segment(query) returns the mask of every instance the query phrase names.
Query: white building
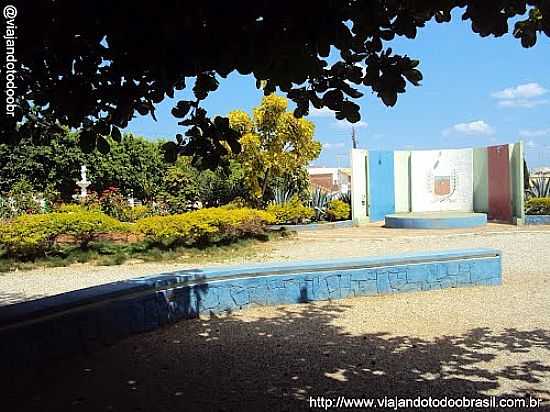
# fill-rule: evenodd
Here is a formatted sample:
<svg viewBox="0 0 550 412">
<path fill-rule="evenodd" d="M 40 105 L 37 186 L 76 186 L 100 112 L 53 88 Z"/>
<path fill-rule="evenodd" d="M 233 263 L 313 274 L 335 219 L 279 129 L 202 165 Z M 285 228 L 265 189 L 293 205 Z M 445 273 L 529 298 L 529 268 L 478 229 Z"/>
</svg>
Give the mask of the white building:
<svg viewBox="0 0 550 412">
<path fill-rule="evenodd" d="M 330 192 L 348 192 L 351 188 L 351 168 L 333 168 L 315 167 L 308 169 L 310 180 L 312 184 Z"/>
<path fill-rule="evenodd" d="M 538 167 L 540 168 L 535 168 L 530 171 L 530 177 L 538 177 L 536 176 L 550 177 L 550 167 Z"/>
</svg>

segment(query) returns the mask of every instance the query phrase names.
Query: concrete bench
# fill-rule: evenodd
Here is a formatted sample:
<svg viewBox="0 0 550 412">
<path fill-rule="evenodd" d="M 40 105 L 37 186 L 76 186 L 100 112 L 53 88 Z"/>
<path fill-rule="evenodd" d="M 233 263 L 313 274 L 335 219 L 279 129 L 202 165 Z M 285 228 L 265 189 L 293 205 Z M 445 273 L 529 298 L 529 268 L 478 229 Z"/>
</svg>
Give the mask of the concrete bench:
<svg viewBox="0 0 550 412">
<path fill-rule="evenodd" d="M 324 261 L 283 263 L 254 266 L 226 267 L 187 270 L 122 281 L 12 305 L 0 308 L 0 358 L 4 365 L 16 367 L 32 366 L 34 362 L 89 351 L 98 346 L 112 343 L 129 335 L 155 329 L 180 319 L 192 318 L 204 313 L 219 313 L 237 310 L 256 305 L 275 305 L 347 298 L 348 297 L 432 290 L 436 289 L 482 285 L 497 285 L 501 283 L 501 253 L 492 249 L 474 249 L 395 256 Z"/>
</svg>

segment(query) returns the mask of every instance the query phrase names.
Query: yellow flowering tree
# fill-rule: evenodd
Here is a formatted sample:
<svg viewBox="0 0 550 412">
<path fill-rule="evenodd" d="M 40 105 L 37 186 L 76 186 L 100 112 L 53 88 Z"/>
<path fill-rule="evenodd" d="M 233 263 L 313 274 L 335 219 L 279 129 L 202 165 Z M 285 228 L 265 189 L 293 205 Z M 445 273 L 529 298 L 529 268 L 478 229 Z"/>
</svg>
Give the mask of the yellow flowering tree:
<svg viewBox="0 0 550 412">
<path fill-rule="evenodd" d="M 230 126 L 243 134 L 240 140 L 242 148 L 241 152 L 237 157 L 243 168 L 245 181 L 248 189 L 257 201 L 265 201 L 268 188 L 268 182 L 273 179 L 298 173 L 306 168 L 310 162 L 319 156 L 321 149 L 321 144 L 313 138 L 314 134 L 314 124 L 305 118 L 297 119 L 292 113 L 287 111 L 288 103 L 286 98 L 272 94 L 263 98 L 261 104 L 253 110 L 252 118 L 246 113 L 242 111 L 234 111 L 229 114 Z"/>
</svg>

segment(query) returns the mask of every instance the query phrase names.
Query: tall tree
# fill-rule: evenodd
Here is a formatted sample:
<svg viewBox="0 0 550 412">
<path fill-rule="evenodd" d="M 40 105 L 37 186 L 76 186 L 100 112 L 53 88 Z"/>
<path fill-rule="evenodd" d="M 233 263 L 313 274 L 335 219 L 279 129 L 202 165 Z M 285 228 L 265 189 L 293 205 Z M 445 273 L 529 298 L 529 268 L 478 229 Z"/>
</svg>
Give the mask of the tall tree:
<svg viewBox="0 0 550 412">
<path fill-rule="evenodd" d="M 297 119 L 292 113 L 287 111 L 288 103 L 286 98 L 272 94 L 263 98 L 261 104 L 253 110 L 252 118 L 246 113 L 242 111 L 234 111 L 229 113 L 230 126 L 242 135 L 241 142 L 242 150 L 237 158 L 243 169 L 245 181 L 251 194 L 259 201 L 267 201 L 270 180 L 302 173 L 309 163 L 320 155 L 321 144 L 313 139 L 314 133 L 314 124 L 306 119 Z"/>
<path fill-rule="evenodd" d="M 120 143 L 111 141 L 111 151 L 105 155 L 95 150 L 90 153 L 84 153 L 78 143 L 78 134 L 65 130 L 38 144 L 34 144 L 27 138 L 15 147 L 0 143 L 0 193 L 9 192 L 15 183 L 23 179 L 27 180 L 36 192 L 48 192 L 66 201 L 70 200 L 77 188 L 75 183 L 80 177 L 80 167 L 84 164 L 89 168 L 88 176 L 92 183 L 91 190 L 102 191 L 110 186 L 116 186 L 125 194 L 133 193 L 136 198 L 147 200 L 153 197 L 161 188 L 167 164 L 163 160 L 161 148 L 162 142 L 152 142 L 140 137 L 125 135 Z"/>
</svg>

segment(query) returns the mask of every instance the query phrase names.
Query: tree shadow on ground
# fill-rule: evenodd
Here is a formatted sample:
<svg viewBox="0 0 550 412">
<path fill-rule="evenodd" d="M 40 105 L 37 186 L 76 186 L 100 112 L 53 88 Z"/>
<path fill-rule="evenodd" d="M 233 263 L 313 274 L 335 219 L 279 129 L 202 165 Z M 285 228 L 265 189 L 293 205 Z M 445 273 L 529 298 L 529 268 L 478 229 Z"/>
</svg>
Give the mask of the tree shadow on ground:
<svg viewBox="0 0 550 412">
<path fill-rule="evenodd" d="M 245 320 L 239 315 L 183 321 L 162 330 L 130 338 L 100 352 L 45 369 L 37 380 L 24 387 L 24 396 L 13 394 L 10 400 L 19 407 L 13 410 L 144 411 L 183 411 L 310 410 L 309 398 L 346 396 L 382 399 L 386 397 L 415 398 L 420 396 L 487 399 L 492 390 L 511 398 L 529 396 L 550 399 L 550 331 L 541 329 L 529 330 L 510 329 L 495 331 L 488 328 L 477 328 L 456 336 L 440 336 L 433 339 L 425 339 L 413 336 L 394 336 L 384 333 L 353 335 L 337 324 L 337 319 L 349 308 L 342 304 L 318 303 L 277 308 L 267 316 Z"/>
</svg>

